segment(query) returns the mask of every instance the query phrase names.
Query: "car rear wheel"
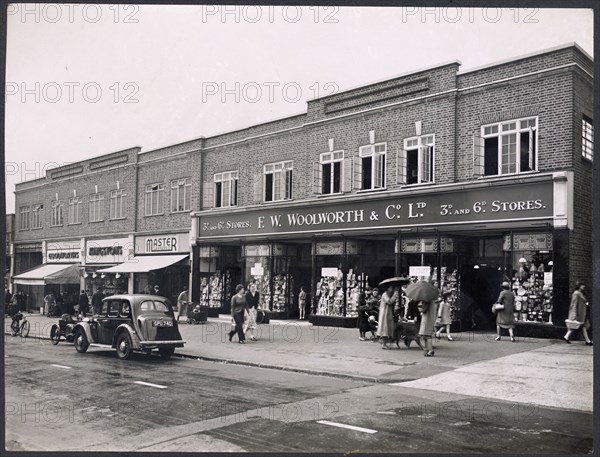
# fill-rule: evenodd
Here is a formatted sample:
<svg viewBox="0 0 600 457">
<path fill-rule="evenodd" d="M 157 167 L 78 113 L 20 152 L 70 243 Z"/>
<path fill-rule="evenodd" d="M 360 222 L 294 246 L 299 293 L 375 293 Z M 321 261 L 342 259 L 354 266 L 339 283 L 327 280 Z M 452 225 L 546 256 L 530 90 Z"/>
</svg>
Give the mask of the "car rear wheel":
<svg viewBox="0 0 600 457">
<path fill-rule="evenodd" d="M 89 346 L 89 342 L 88 344 L 87 338 L 83 330 L 78 330 L 75 332 L 74 341 L 75 349 L 76 349 L 78 353 L 85 353 Z"/>
<path fill-rule="evenodd" d="M 59 343 L 61 335 L 60 333 L 60 329 L 58 325 L 54 324 L 51 329 L 50 336 L 51 341 L 53 345 L 57 345 Z"/>
<path fill-rule="evenodd" d="M 175 348 L 159 348 L 159 354 L 163 359 L 168 360 L 174 354 L 175 350 Z"/>
<path fill-rule="evenodd" d="M 127 333 L 123 332 L 117 338 L 116 344 L 117 354 L 120 359 L 124 360 L 128 359 L 131 355 L 132 351 L 132 344 L 130 336 Z"/>
</svg>

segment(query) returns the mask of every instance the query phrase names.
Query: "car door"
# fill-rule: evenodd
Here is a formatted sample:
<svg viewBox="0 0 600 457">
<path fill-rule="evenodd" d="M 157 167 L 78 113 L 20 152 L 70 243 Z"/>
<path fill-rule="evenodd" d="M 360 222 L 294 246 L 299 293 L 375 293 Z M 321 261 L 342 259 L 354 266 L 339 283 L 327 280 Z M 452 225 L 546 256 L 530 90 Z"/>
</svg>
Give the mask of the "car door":
<svg viewBox="0 0 600 457">
<path fill-rule="evenodd" d="M 108 320 L 108 311 L 109 301 L 105 299 L 102 303 L 101 309 L 98 315 L 94 317 L 94 324 L 92 328 L 92 334 L 96 343 L 104 344 L 104 328 L 106 327 Z"/>
<path fill-rule="evenodd" d="M 123 300 L 119 299 L 108 299 L 108 310 L 106 319 L 102 326 L 102 344 L 112 344 L 114 335 L 117 328 L 121 323 L 126 322 L 129 318 L 124 318 L 121 313 L 122 313 Z"/>
</svg>

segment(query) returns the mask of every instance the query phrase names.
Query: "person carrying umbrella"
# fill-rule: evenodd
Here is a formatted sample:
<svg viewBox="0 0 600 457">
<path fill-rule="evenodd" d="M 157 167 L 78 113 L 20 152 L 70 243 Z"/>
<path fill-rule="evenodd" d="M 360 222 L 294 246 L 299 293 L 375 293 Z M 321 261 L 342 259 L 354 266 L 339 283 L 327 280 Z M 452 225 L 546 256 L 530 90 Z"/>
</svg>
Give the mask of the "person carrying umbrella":
<svg viewBox="0 0 600 457">
<path fill-rule="evenodd" d="M 411 284 L 407 287 L 405 292 L 406 296 L 415 301 L 419 302 L 418 306 L 422 316 L 419 332 L 420 337 L 424 340 L 426 348 L 425 357 L 434 357 L 433 339 L 434 327 L 437 315 L 437 306 L 440 292 L 438 288 L 426 281 L 419 281 Z"/>
<path fill-rule="evenodd" d="M 380 338 L 382 343 L 382 349 L 391 349 L 387 342 L 393 337 L 394 331 L 394 325 L 393 312 L 395 303 L 399 300 L 399 293 L 392 283 L 388 283 L 386 290 L 383 294 L 380 303 L 377 334 Z"/>
</svg>

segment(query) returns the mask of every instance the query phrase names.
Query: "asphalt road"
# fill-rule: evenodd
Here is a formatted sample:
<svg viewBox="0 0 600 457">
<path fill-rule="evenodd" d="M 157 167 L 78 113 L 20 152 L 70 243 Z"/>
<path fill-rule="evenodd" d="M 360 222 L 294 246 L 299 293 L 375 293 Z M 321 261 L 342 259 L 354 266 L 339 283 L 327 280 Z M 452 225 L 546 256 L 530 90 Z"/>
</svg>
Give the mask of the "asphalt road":
<svg viewBox="0 0 600 457">
<path fill-rule="evenodd" d="M 85 354 L 77 354 L 73 346 L 63 342 L 54 347 L 48 341 L 7 337 L 5 341 L 6 404 L 5 405 L 7 450 L 90 451 L 139 451 L 361 452 L 425 452 L 578 453 L 592 451 L 592 414 L 573 411 L 544 408 L 385 384 L 370 384 L 365 382 L 179 358 L 164 361 L 156 356 L 136 355 L 129 361 L 118 361 L 115 352 L 92 348 Z"/>
</svg>

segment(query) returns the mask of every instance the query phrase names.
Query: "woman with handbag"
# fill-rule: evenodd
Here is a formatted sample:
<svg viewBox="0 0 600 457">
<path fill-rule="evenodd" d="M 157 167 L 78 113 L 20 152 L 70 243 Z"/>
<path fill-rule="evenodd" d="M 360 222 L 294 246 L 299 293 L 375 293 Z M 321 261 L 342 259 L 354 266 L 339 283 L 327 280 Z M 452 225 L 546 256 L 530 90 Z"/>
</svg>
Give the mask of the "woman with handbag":
<svg viewBox="0 0 600 457">
<path fill-rule="evenodd" d="M 586 298 L 583 293 L 585 285 L 578 280 L 575 285 L 575 290 L 572 296 L 570 305 L 568 318 L 565 322 L 567 326 L 568 330 L 563 339 L 570 344 L 569 338 L 574 330 L 581 328 L 582 333 L 584 337 L 586 345 L 591 345 L 593 344 L 589 337 L 587 330 L 589 323 L 587 319 L 586 314 L 588 303 Z"/>
<path fill-rule="evenodd" d="M 506 281 L 501 284 L 502 290 L 500 293 L 496 303 L 492 306 L 496 313 L 497 338 L 496 336 L 495 341 L 501 341 L 501 328 L 508 329 L 511 341 L 515 342 L 513 330 L 514 328 L 514 311 L 515 295 L 510 288 L 510 284 Z"/>
</svg>

